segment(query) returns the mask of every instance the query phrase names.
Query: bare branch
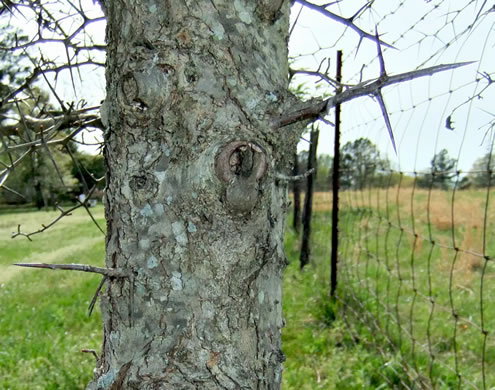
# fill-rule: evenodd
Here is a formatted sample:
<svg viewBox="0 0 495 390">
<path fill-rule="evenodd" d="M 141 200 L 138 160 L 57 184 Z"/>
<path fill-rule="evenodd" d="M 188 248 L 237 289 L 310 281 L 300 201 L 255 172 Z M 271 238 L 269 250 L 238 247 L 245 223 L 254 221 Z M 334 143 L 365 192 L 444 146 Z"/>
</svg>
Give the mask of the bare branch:
<svg viewBox="0 0 495 390">
<path fill-rule="evenodd" d="M 41 145 L 45 150 L 51 162 L 63 186 L 66 187 L 66 185 L 64 181 L 63 176 L 52 154 L 50 149 L 46 143 L 43 136 L 43 129 L 41 129 L 40 134 L 40 141 Z"/>
<path fill-rule="evenodd" d="M 86 109 L 56 116 L 44 118 L 38 118 L 28 115 L 23 115 L 23 120 L 13 124 L 0 126 L 0 134 L 5 136 L 12 135 L 18 135 L 19 131 L 24 127 L 36 133 L 40 133 L 43 129 L 44 132 L 45 140 L 50 139 L 51 134 L 47 134 L 46 131 L 57 130 L 57 131 L 80 126 L 91 126 L 103 129 L 103 125 L 100 121 L 99 123 L 100 117 L 99 113 L 88 113 Z"/>
<path fill-rule="evenodd" d="M 284 181 L 289 181 L 287 182 L 294 181 L 298 181 L 306 178 L 312 174 L 314 171 L 315 173 L 315 168 L 313 168 L 300 175 L 289 176 L 281 174 L 274 174 L 273 176 L 277 179 Z"/>
<path fill-rule="evenodd" d="M 107 279 L 107 276 L 104 276 L 101 281 L 93 297 L 88 309 L 88 317 L 90 317 L 94 308 L 95 304 L 103 286 Z"/>
<path fill-rule="evenodd" d="M 127 277 L 127 275 L 121 271 L 113 268 L 105 268 L 97 267 L 89 265 L 81 264 L 60 264 L 38 263 L 16 263 L 12 265 L 23 267 L 48 269 L 55 270 L 67 270 L 74 271 L 91 273 L 95 273 L 103 275 L 107 277 L 116 277 L 118 278 Z"/>
<path fill-rule="evenodd" d="M 62 71 L 70 68 L 69 64 L 62 64 L 62 65 L 42 68 L 37 67 L 32 71 L 30 75 L 26 77 L 24 83 L 20 86 L 12 91 L 0 101 L 0 108 L 8 101 L 16 96 L 21 92 L 25 90 L 43 73 L 53 73 L 58 74 Z M 89 65 L 96 66 L 104 66 L 104 63 L 102 63 L 88 59 L 85 61 L 72 64 L 72 67 L 80 67 Z"/>
<path fill-rule="evenodd" d="M 299 74 L 317 77 L 321 80 L 316 81 L 318 82 L 322 80 L 334 87 L 336 88 L 337 86 L 337 82 L 330 77 L 325 73 L 323 73 L 316 71 L 299 70 L 289 69 L 289 73 L 291 77 L 297 74 Z"/>
<path fill-rule="evenodd" d="M 416 79 L 421 77 L 430 76 L 436 73 L 457 68 L 475 63 L 473 62 L 463 62 L 452 64 L 443 64 L 431 67 L 403 73 L 397 75 L 382 77 L 373 80 L 369 80 L 348 88 L 344 91 L 328 99 L 321 101 L 305 103 L 298 109 L 284 114 L 279 117 L 272 120 L 272 128 L 280 128 L 300 121 L 311 120 L 315 120 L 322 116 L 326 115 L 331 108 L 335 106 L 362 96 L 376 95 L 380 89 L 386 87 L 399 83 Z"/>
<path fill-rule="evenodd" d="M 295 27 L 297 25 L 298 21 L 303 9 L 303 7 L 302 6 L 299 10 L 299 11 L 293 24 L 290 29 L 289 33 L 289 37 L 291 37 Z"/>
<path fill-rule="evenodd" d="M 29 155 L 32 151 L 32 149 L 29 149 L 14 161 L 12 161 L 10 165 L 6 168 L 1 171 L 0 172 L 0 187 L 3 186 L 11 170 L 12 170 L 23 161 L 24 158 Z"/>
<path fill-rule="evenodd" d="M 100 226 L 94 217 L 89 209 L 87 202 L 87 201 L 82 202 L 77 199 L 78 203 L 80 203 L 81 206 L 84 207 L 89 216 L 93 222 L 103 235 L 105 235 L 105 232 Z M 94 186 L 88 195 L 87 199 L 89 199 L 89 197 L 92 193 L 95 190 L 96 186 Z"/>
<path fill-rule="evenodd" d="M 354 24 L 354 20 L 358 13 L 362 11 L 362 9 L 359 10 L 357 14 L 350 18 L 345 18 L 334 13 L 326 9 L 327 5 L 319 5 L 309 2 L 305 0 L 296 0 L 297 2 L 310 9 L 316 10 L 325 16 L 342 24 L 350 28 L 360 35 L 360 41 L 363 39 L 369 39 L 375 42 L 377 38 L 373 35 L 363 30 Z M 379 40 L 378 41 L 380 44 L 390 48 L 394 48 L 393 46 L 383 41 Z"/>
<path fill-rule="evenodd" d="M 99 358 L 95 350 L 91 349 L 82 349 L 81 352 L 85 353 L 89 353 L 93 355 L 95 357 L 96 361 L 99 361 Z"/>
<path fill-rule="evenodd" d="M 22 199 L 26 200 L 26 199 L 23 195 L 16 191 L 4 185 L 3 182 L 0 185 L 0 189 L 2 189 L 14 194 Z M 4 181 L 3 179 L 2 177 L 2 181 Z"/>
<path fill-rule="evenodd" d="M 87 208 L 87 204 L 92 194 L 96 188 L 96 184 L 88 193 L 84 202 L 80 202 L 76 205 L 65 211 L 61 206 L 56 206 L 60 212 L 59 216 L 55 218 L 52 222 L 47 225 L 42 224 L 42 228 L 36 231 L 29 233 L 23 233 L 21 230 L 21 226 L 19 223 L 16 233 L 12 233 L 11 239 L 15 238 L 19 236 L 23 236 L 27 238 L 32 242 L 31 236 L 42 233 L 53 226 L 63 218 L 70 215 L 75 210 L 81 207 L 85 207 L 87 212 L 88 212 L 93 221 L 100 230 L 104 235 L 104 232 L 98 224 L 92 215 Z"/>
</svg>

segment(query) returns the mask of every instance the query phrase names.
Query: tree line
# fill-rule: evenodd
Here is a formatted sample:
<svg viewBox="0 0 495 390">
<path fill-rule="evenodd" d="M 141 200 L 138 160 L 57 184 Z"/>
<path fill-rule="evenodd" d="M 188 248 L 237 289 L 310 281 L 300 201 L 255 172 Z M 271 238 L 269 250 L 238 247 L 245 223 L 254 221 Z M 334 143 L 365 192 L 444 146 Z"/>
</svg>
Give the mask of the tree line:
<svg viewBox="0 0 495 390">
<path fill-rule="evenodd" d="M 345 190 L 360 190 L 371 187 L 384 188 L 396 186 L 401 182 L 401 186 L 412 186 L 416 179 L 416 187 L 446 190 L 454 188 L 460 189 L 477 188 L 485 188 L 495 183 L 495 163 L 490 152 L 478 158 L 473 164 L 469 172 L 462 172 L 457 170 L 457 159 L 450 156 L 447 149 L 443 149 L 434 155 L 428 168 L 422 172 L 402 174 L 392 168 L 389 160 L 383 157 L 375 144 L 366 137 L 347 142 L 341 149 L 340 189 Z M 321 154 L 317 157 L 316 166 L 316 178 L 314 178 L 314 191 L 328 191 L 332 189 L 333 164 L 333 156 L 326 154 Z M 297 154 L 297 174 L 304 174 L 308 157 L 308 151 L 302 151 Z"/>
<path fill-rule="evenodd" d="M 41 151 L 32 154 L 30 159 L 23 160 L 13 171 L 9 177 L 9 188 L 13 191 L 0 191 L 0 205 L 18 205 L 33 204 L 39 209 L 46 207 L 52 207 L 61 202 L 67 202 L 74 201 L 79 194 L 87 194 L 94 185 L 100 192 L 104 187 L 104 163 L 102 154 L 94 155 L 76 149 L 70 154 L 64 150 L 51 150 L 51 156 Z M 51 159 L 55 160 L 56 167 Z"/>
</svg>

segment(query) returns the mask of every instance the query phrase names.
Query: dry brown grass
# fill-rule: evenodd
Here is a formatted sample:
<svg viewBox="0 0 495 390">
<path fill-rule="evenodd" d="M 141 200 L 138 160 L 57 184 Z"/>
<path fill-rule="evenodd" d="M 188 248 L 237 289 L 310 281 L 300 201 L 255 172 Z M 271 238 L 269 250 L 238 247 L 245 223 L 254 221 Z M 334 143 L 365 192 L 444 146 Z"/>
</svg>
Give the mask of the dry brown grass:
<svg viewBox="0 0 495 390">
<path fill-rule="evenodd" d="M 382 217 L 387 218 L 395 225 L 399 225 L 410 232 L 415 231 L 419 236 L 416 242 L 416 251 L 421 251 L 425 241 L 429 241 L 429 235 L 431 230 L 432 239 L 443 246 L 460 248 L 460 252 L 454 267 L 454 274 L 459 283 L 467 287 L 471 284 L 474 272 L 479 271 L 483 264 L 483 232 L 485 213 L 487 217 L 487 236 L 494 233 L 495 226 L 490 225 L 490 221 L 495 219 L 495 196 L 486 206 L 486 191 L 481 189 L 458 191 L 454 194 L 450 191 L 417 189 L 411 187 L 403 188 L 393 187 L 386 189 L 375 189 L 360 191 L 344 191 L 340 194 L 341 208 L 370 208 L 379 212 Z M 332 211 L 332 192 L 318 192 L 314 194 L 313 210 L 319 212 Z M 454 253 L 454 249 L 442 249 L 438 265 L 442 272 L 450 272 Z M 364 219 L 362 223 L 370 223 L 370 219 Z M 454 241 L 451 233 L 454 232 Z"/>
</svg>

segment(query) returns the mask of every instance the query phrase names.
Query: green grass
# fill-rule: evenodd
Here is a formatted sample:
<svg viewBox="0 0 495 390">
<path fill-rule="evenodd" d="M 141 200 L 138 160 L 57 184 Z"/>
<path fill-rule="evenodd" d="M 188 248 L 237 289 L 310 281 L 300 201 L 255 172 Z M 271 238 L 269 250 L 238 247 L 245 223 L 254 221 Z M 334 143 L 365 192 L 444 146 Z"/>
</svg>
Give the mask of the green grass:
<svg viewBox="0 0 495 390">
<path fill-rule="evenodd" d="M 351 327 L 344 321 L 342 305 L 329 298 L 330 252 L 330 212 L 317 212 L 313 219 L 313 237 L 312 262 L 301 272 L 299 268 L 299 239 L 291 228 L 287 229 L 285 243 L 286 252 L 290 262 L 284 277 L 284 299 L 283 304 L 286 326 L 282 334 L 283 350 L 287 357 L 282 385 L 282 389 L 343 389 L 386 389 L 401 385 L 401 381 L 410 384 L 401 369 L 397 358 L 391 353 L 380 354 L 372 344 L 373 338 L 362 324 L 356 323 Z"/>
<path fill-rule="evenodd" d="M 495 356 L 492 333 L 495 327 L 495 306 L 489 302 L 495 293 L 494 264 L 489 261 L 486 269 L 477 265 L 476 259 L 458 258 L 458 265 L 468 261 L 468 267 L 457 270 L 454 265 L 453 283 L 455 287 L 449 296 L 449 278 L 452 268 L 452 254 L 437 246 L 430 252 L 429 241 L 416 242 L 399 230 L 390 228 L 372 205 L 361 204 L 356 207 L 342 207 L 341 236 L 338 301 L 329 300 L 330 211 L 316 209 L 313 222 L 313 246 L 311 262 L 301 273 L 298 261 L 299 239 L 291 228 L 287 229 L 285 246 L 290 263 L 284 277 L 284 316 L 287 324 L 283 331 L 283 350 L 287 358 L 284 364 L 283 389 L 362 389 L 419 388 L 416 372 L 427 378 L 431 376 L 439 389 L 457 388 L 457 378 L 452 371 L 456 347 L 458 369 L 466 378 L 480 386 L 482 338 L 479 329 L 463 320 L 455 326 L 450 310 L 442 311 L 440 306 L 451 307 L 451 297 L 459 316 L 479 324 L 481 275 L 484 281 L 484 327 L 490 331 L 485 352 L 487 388 L 494 386 Z M 16 262 L 86 263 L 101 266 L 104 261 L 104 237 L 81 209 L 45 233 L 33 236 L 33 243 L 23 237 L 9 238 L 20 222 L 22 231 L 36 230 L 56 217 L 57 212 L 23 210 L 20 214 L 10 211 L 0 216 L 0 389 L 83 389 L 92 376 L 95 363 L 92 355 L 81 353 L 81 348 L 100 350 L 102 338 L 101 317 L 98 309 L 88 320 L 87 308 L 100 280 L 99 276 L 69 272 L 25 269 L 10 266 Z M 455 234 L 464 245 L 480 237 L 468 238 L 475 227 L 459 224 Z M 452 234 L 441 227 L 443 222 L 439 216 L 432 228 L 436 237 L 447 240 Z M 416 290 L 427 296 L 430 292 L 436 303 L 431 321 L 431 302 L 412 290 L 412 274 Z M 101 207 L 94 210 L 98 221 L 104 227 L 103 211 Z M 431 366 L 429 346 L 436 359 Z M 362 203 L 366 203 L 366 196 L 359 194 Z M 411 366 L 404 371 L 404 361 Z M 403 206 L 395 205 L 395 213 Z M 464 381 L 460 388 L 469 388 Z M 457 337 L 453 343 L 453 330 Z M 427 332 L 432 340 L 428 344 Z"/>
<path fill-rule="evenodd" d="M 92 376 L 95 363 L 92 355 L 82 353 L 80 349 L 94 349 L 99 352 L 102 340 L 101 317 L 98 308 L 88 319 L 87 308 L 100 280 L 99 276 L 77 273 L 17 268 L 10 265 L 17 262 L 41 262 L 103 264 L 104 254 L 103 236 L 92 223 L 82 209 L 78 210 L 45 233 L 32 236 L 33 243 L 22 237 L 10 238 L 19 223 L 24 232 L 36 230 L 57 216 L 57 212 L 25 210 L 15 214 L 10 210 L 0 216 L 0 352 L 0 389 L 83 389 Z M 299 243 L 292 230 L 287 231 L 287 250 L 291 263 L 286 272 L 284 286 L 284 314 L 287 324 L 283 332 L 283 347 L 286 357 L 283 389 L 357 389 L 378 387 L 383 381 L 379 373 L 384 363 L 375 352 L 356 342 L 346 330 L 345 324 L 336 318 L 336 307 L 327 297 L 328 224 L 320 223 L 315 230 L 314 237 L 322 245 L 315 245 L 312 264 L 301 273 L 298 268 L 297 254 Z M 100 225 L 104 226 L 102 207 L 94 211 Z"/>
<path fill-rule="evenodd" d="M 379 190 L 372 191 L 348 196 L 349 201 L 341 208 L 342 230 L 341 260 L 344 270 L 338 279 L 344 287 L 339 290 L 340 297 L 358 314 L 351 317 L 364 334 L 362 323 L 372 326 L 368 336 L 381 345 L 388 345 L 403 363 L 408 363 L 407 376 L 412 379 L 421 378 L 441 389 L 458 388 L 483 388 L 483 362 L 486 388 L 495 387 L 495 340 L 493 336 L 495 329 L 495 306 L 490 302 L 495 293 L 495 265 L 492 259 L 495 252 L 495 243 L 488 239 L 484 250 L 489 260 L 475 253 L 483 253 L 483 215 L 485 207 L 481 190 L 459 192 L 455 200 L 453 222 L 451 212 L 452 194 L 438 191 L 432 194 L 429 230 L 427 223 L 427 204 L 420 204 L 425 194 L 416 194 L 411 202 L 411 191 L 397 203 L 391 203 L 388 219 L 382 203 L 382 209 L 376 207 Z M 491 221 L 495 206 L 492 201 L 487 206 L 488 221 L 485 236 L 492 237 L 495 226 Z M 415 215 L 411 215 L 409 203 L 415 204 Z M 486 338 L 482 329 L 487 331 Z"/>
<path fill-rule="evenodd" d="M 349 333 L 348 325 L 341 320 L 339 313 L 343 309 L 329 298 L 329 213 L 319 213 L 314 220 L 313 250 L 312 261 L 302 272 L 299 270 L 298 255 L 299 242 L 293 230 L 289 228 L 286 235 L 286 252 L 290 261 L 284 277 L 284 297 L 283 306 L 286 325 L 282 335 L 284 353 L 287 357 L 283 379 L 283 389 L 343 389 L 369 389 L 388 388 L 387 383 L 398 383 L 399 379 L 392 368 L 395 364 L 392 359 L 385 361 L 360 334 Z"/>
<path fill-rule="evenodd" d="M 9 238 L 19 223 L 25 232 L 39 229 L 43 223 L 49 223 L 59 212 L 29 211 L 0 215 L 0 389 L 83 389 L 92 376 L 92 371 L 95 366 L 94 358 L 89 354 L 82 353 L 80 349 L 100 349 L 102 338 L 100 313 L 96 310 L 88 320 L 87 308 L 99 282 L 99 277 L 94 275 L 56 271 L 24 269 L 10 266 L 17 262 L 85 263 L 99 265 L 104 264 L 104 237 L 89 219 L 83 210 L 78 210 L 43 234 L 32 236 L 33 243 L 23 237 Z M 98 222 L 104 227 L 101 206 L 96 212 Z"/>
</svg>

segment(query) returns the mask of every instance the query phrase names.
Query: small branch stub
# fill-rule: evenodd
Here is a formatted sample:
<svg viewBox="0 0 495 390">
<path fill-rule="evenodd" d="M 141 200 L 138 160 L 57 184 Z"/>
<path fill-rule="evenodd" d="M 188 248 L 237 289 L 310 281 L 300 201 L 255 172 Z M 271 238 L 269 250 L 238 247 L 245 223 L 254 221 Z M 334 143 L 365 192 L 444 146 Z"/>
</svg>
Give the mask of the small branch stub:
<svg viewBox="0 0 495 390">
<path fill-rule="evenodd" d="M 261 147 L 254 142 L 244 141 L 233 141 L 222 148 L 215 160 L 215 171 L 217 176 L 226 186 L 224 197 L 226 204 L 231 211 L 238 214 L 244 214 L 252 211 L 257 202 L 258 196 L 258 183 L 263 177 L 267 170 L 267 159 L 265 153 Z"/>
<path fill-rule="evenodd" d="M 216 158 L 215 165 L 216 174 L 219 179 L 225 182 L 230 182 L 237 175 L 250 176 L 254 174 L 256 180 L 260 180 L 266 172 L 267 164 L 265 153 L 260 146 L 253 142 L 241 141 L 233 141 L 222 148 Z"/>
</svg>

